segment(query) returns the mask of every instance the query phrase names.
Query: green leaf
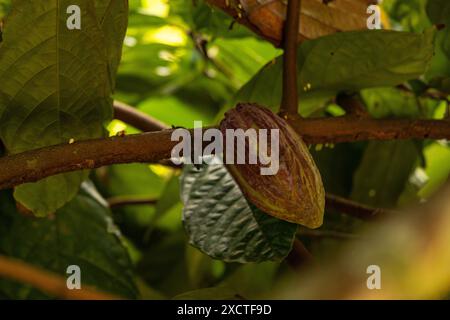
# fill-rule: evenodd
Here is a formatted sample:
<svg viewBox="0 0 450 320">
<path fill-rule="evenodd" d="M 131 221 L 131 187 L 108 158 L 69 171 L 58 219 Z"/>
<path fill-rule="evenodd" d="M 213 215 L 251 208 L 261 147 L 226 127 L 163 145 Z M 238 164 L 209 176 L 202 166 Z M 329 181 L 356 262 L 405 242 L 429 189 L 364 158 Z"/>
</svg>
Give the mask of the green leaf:
<svg viewBox="0 0 450 320">
<path fill-rule="evenodd" d="M 114 89 L 115 85 L 115 79 L 118 67 L 121 59 L 123 42 L 126 33 L 128 22 L 128 0 L 95 0 L 96 11 L 97 19 L 101 27 L 105 40 L 109 64 L 109 71 L 112 88 Z"/>
<path fill-rule="evenodd" d="M 191 286 L 189 279 L 188 267 L 186 261 L 186 242 L 183 232 L 174 232 L 157 241 L 150 242 L 150 247 L 144 250 L 144 254 L 137 267 L 138 274 L 152 287 L 156 289 L 168 296 L 174 296 L 186 291 L 196 289 Z"/>
<path fill-rule="evenodd" d="M 435 29 L 431 28 L 421 34 L 380 30 L 347 32 L 339 33 L 304 42 L 299 48 L 298 59 L 298 65 L 299 87 L 302 104 L 302 113 L 309 114 L 322 105 L 314 101 L 333 96 L 339 91 L 348 90 L 359 90 L 365 88 L 396 85 L 408 80 L 416 78 L 425 73 L 433 55 L 434 48 Z M 278 58 L 275 63 L 271 63 L 264 68 L 238 92 L 234 102 L 256 102 L 274 109 L 278 107 L 281 99 L 282 59 Z"/>
<path fill-rule="evenodd" d="M 434 142 L 425 148 L 424 153 L 426 160 L 426 174 L 428 178 L 428 181 L 424 187 L 420 190 L 419 195 L 423 198 L 427 198 L 431 197 L 434 193 L 438 191 L 441 186 L 445 184 L 448 179 L 450 175 L 450 144 L 443 142 Z"/>
<path fill-rule="evenodd" d="M 413 141 L 391 141 L 387 142 L 371 142 L 367 148 L 364 154 L 359 167 L 356 172 L 354 178 L 352 195 L 352 199 L 370 205 L 387 208 L 395 206 L 401 194 L 405 188 L 407 181 L 419 159 L 419 150 Z"/>
<path fill-rule="evenodd" d="M 276 276 L 282 272 L 280 264 L 272 262 L 264 262 L 262 263 L 241 265 L 227 278 L 219 285 L 229 288 L 235 292 L 241 297 L 245 299 L 263 299 L 272 295 L 274 282 L 275 284 L 279 278 Z"/>
<path fill-rule="evenodd" d="M 9 192 L 0 193 L 0 252 L 4 254 L 57 273 L 67 277 L 66 270 L 69 265 L 78 265 L 81 269 L 81 280 L 82 284 L 94 286 L 102 290 L 127 298 L 137 298 L 137 290 L 134 284 L 132 266 L 127 251 L 122 243 L 120 233 L 113 223 L 103 199 L 91 189 L 85 187 L 71 202 L 51 216 L 44 219 L 27 217 L 16 211 L 15 204 Z M 37 290 L 27 286 L 3 280 L 0 284 L 0 293 L 5 294 L 8 298 L 23 299 L 38 299 L 47 297 Z"/>
<path fill-rule="evenodd" d="M 432 23 L 445 25 L 444 29 L 439 31 L 436 40 L 436 51 L 432 66 L 427 74 L 427 78 L 432 78 L 440 76 L 450 77 L 450 2 L 443 0 L 429 0 L 426 4 L 426 13 Z"/>
<path fill-rule="evenodd" d="M 93 2 L 89 0 L 66 0 L 38 1 L 16 0 L 13 4 L 3 36 L 3 41 L 0 48 L 0 81 L 2 85 L 0 89 L 0 137 L 10 155 L 46 146 L 103 136 L 104 132 L 103 124 L 112 117 L 112 84 L 109 80 L 112 75 L 108 62 L 113 66 L 118 64 L 117 53 L 113 54 L 112 47 L 118 49 L 118 41 L 122 41 L 121 34 L 115 34 L 115 45 L 107 45 L 113 39 L 104 37 L 105 30 L 101 30 Z M 74 197 L 82 180 L 86 177 L 86 173 L 81 172 L 55 176 L 36 183 L 23 185 L 16 189 L 15 198 L 34 213 L 41 216 L 54 212 Z M 82 30 L 69 30 L 66 25 L 67 14 L 65 9 L 74 4 L 80 5 Z M 110 23 L 110 14 L 107 9 L 102 23 Z"/>
<path fill-rule="evenodd" d="M 364 101 L 368 111 L 374 118 L 390 118 L 394 117 L 399 118 L 411 118 L 413 119 L 423 117 L 421 118 L 431 117 L 438 106 L 440 102 L 426 97 L 416 97 L 415 93 L 406 92 L 393 88 L 377 88 L 373 89 L 366 89 L 361 91 L 361 95 Z"/>
<path fill-rule="evenodd" d="M 353 174 L 359 164 L 361 157 L 361 151 L 358 145 L 350 143 L 340 143 L 331 147 L 321 145 L 317 145 L 311 149 L 311 153 L 316 164 L 320 172 L 325 189 L 327 192 L 345 197 L 347 197 L 351 191 L 352 185 Z M 329 217 L 323 221 L 325 222 L 330 218 Z"/>
<path fill-rule="evenodd" d="M 148 242 L 149 239 L 156 227 L 161 227 L 160 223 L 163 219 L 168 217 L 173 211 L 175 214 L 171 220 L 169 216 L 167 227 L 168 226 L 172 226 L 175 230 L 179 225 L 179 213 L 181 212 L 180 208 L 176 213 L 176 206 L 181 207 L 179 196 L 179 178 L 176 174 L 172 174 L 166 184 L 163 191 L 155 206 L 154 213 L 151 218 L 144 236 L 144 242 Z"/>
<path fill-rule="evenodd" d="M 238 89 L 252 78 L 259 70 L 263 66 L 278 56 L 281 52 L 268 43 L 251 37 L 237 39 L 221 38 L 217 39 L 207 47 L 214 57 L 213 60 L 218 71 L 223 73 L 226 81 L 234 83 L 236 88 Z"/>
<path fill-rule="evenodd" d="M 160 219 L 166 214 L 175 206 L 180 202 L 179 195 L 179 177 L 174 173 L 170 178 L 165 187 L 155 207 L 155 213 L 154 222 Z"/>
<path fill-rule="evenodd" d="M 203 167 L 199 170 L 192 166 L 185 166 L 182 178 L 182 200 L 184 204 L 183 217 L 184 226 L 188 234 L 190 243 L 211 257 L 229 262 L 238 262 L 243 263 L 268 261 L 266 260 L 280 261 L 289 253 L 297 227 L 296 225 L 282 221 L 265 214 L 247 201 L 236 183 L 223 165 L 216 164 Z"/>
</svg>

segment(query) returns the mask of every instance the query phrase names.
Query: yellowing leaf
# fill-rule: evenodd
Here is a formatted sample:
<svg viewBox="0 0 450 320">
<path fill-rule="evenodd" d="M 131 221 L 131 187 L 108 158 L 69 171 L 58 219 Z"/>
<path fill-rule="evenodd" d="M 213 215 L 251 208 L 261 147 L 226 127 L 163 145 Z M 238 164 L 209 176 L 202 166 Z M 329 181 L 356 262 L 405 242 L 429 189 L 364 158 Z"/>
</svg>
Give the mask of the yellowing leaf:
<svg viewBox="0 0 450 320">
<path fill-rule="evenodd" d="M 377 0 L 335 0 L 331 1 L 313 0 L 302 0 L 301 7 L 299 39 L 314 39 L 326 35 L 341 31 L 362 30 L 367 28 L 367 20 L 370 15 L 367 11 L 368 7 L 372 4 L 376 4 Z M 235 10 L 243 10 L 236 15 L 245 16 L 254 29 L 257 29 L 261 35 L 276 43 L 280 43 L 282 37 L 282 33 L 287 7 L 287 1 L 279 0 L 234 0 Z M 229 12 L 232 0 L 209 0 L 209 2 Z"/>
</svg>

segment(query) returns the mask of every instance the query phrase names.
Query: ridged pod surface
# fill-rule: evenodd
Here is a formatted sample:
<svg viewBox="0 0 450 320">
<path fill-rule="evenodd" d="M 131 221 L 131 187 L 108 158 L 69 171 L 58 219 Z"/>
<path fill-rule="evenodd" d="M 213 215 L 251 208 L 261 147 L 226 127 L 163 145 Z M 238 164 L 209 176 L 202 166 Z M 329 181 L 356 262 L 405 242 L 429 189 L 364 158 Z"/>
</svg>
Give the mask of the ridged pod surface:
<svg viewBox="0 0 450 320">
<path fill-rule="evenodd" d="M 220 129 L 224 137 L 226 146 L 230 146 L 235 141 L 227 141 L 226 129 L 266 129 L 279 129 L 279 171 L 274 175 L 261 175 L 262 165 L 258 159 L 258 164 L 235 164 L 227 164 L 227 168 L 240 187 L 246 198 L 264 212 L 277 218 L 311 228 L 317 228 L 322 225 L 325 205 L 325 192 L 319 171 L 306 145 L 299 135 L 291 128 L 285 120 L 264 107 L 254 104 L 238 104 L 235 108 L 227 112 L 220 125 Z M 248 160 L 249 146 L 248 140 L 245 147 L 246 153 L 246 160 Z M 268 135 L 267 150 L 271 149 L 271 142 L 270 135 Z M 224 155 L 225 162 L 230 163 L 229 159 Z M 234 145 L 235 155 L 238 148 Z M 257 148 L 261 147 L 259 140 Z"/>
</svg>

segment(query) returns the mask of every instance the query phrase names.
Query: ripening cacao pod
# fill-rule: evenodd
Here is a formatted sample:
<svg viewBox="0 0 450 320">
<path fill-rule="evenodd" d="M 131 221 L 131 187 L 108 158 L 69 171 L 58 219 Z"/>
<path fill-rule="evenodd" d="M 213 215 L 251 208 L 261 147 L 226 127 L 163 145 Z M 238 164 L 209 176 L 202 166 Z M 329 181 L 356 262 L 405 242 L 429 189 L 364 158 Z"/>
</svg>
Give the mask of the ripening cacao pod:
<svg viewBox="0 0 450 320">
<path fill-rule="evenodd" d="M 246 198 L 264 212 L 277 218 L 311 228 L 316 228 L 322 226 L 325 203 L 325 193 L 320 174 L 306 145 L 299 135 L 295 132 L 285 120 L 263 107 L 253 104 L 238 104 L 237 107 L 227 112 L 220 125 L 220 129 L 224 138 L 224 161 L 229 171 L 239 185 Z M 239 139 L 232 135 L 233 132 L 246 132 L 244 147 L 238 144 Z M 245 150 L 245 164 L 240 164 L 236 162 L 237 155 L 243 156 L 242 150 Z M 258 156 L 256 163 L 250 161 L 252 154 Z M 256 140 L 249 132 L 259 132 Z M 276 169 L 267 174 L 267 169 L 271 167 Z M 266 141 L 264 136 L 263 132 L 267 133 Z M 261 156 L 267 153 L 267 157 Z"/>
</svg>

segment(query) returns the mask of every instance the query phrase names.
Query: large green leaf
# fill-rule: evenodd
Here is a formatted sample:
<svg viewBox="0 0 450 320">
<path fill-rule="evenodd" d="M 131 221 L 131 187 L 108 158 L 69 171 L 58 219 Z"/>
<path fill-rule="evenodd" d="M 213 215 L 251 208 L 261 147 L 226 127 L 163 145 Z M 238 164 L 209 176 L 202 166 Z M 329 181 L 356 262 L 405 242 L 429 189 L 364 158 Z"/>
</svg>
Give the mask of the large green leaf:
<svg viewBox="0 0 450 320">
<path fill-rule="evenodd" d="M 137 291 L 133 281 L 132 265 L 127 252 L 121 241 L 120 233 L 113 223 L 108 210 L 102 198 L 89 187 L 84 187 L 81 193 L 63 208 L 57 211 L 55 215 L 44 219 L 27 217 L 22 215 L 16 210 L 14 202 L 9 192 L 1 192 L 0 221 L 0 252 L 62 275 L 67 277 L 66 270 L 69 265 L 78 265 L 81 269 L 81 284 L 91 285 L 105 291 L 128 298 L 137 298 Z M 45 298 L 46 296 L 31 287 L 3 280 L 0 284 L 0 292 L 10 298 L 26 299 Z"/>
<path fill-rule="evenodd" d="M 299 87 L 302 103 L 308 105 L 308 101 L 331 96 L 342 90 L 359 90 L 364 88 L 396 85 L 408 80 L 416 78 L 425 73 L 433 54 L 433 46 L 435 35 L 435 29 L 429 29 L 422 34 L 379 30 L 347 32 L 330 35 L 314 40 L 304 42 L 299 48 L 298 64 Z M 282 59 L 278 58 L 275 63 L 271 63 L 264 68 L 238 92 L 235 100 L 239 102 L 256 102 L 275 109 L 279 104 L 281 99 L 282 73 Z M 318 103 L 307 106 L 303 105 L 302 112 L 307 114 L 312 112 L 317 108 Z"/>
<path fill-rule="evenodd" d="M 118 32 L 113 37 L 111 32 L 105 31 L 106 23 L 109 25 L 119 3 L 123 5 L 125 1 L 116 1 L 106 10 L 101 10 L 105 2 L 96 9 L 93 2 L 89 0 L 51 0 L 41 1 L 15 0 L 12 4 L 12 9 L 7 21 L 0 50 L 0 81 L 2 85 L 0 89 L 0 137 L 10 155 L 50 145 L 98 137 L 104 134 L 103 124 L 112 116 L 112 93 L 111 70 L 117 66 L 120 56 L 118 52 L 122 34 Z M 15 198 L 26 207 L 41 216 L 56 211 L 76 195 L 80 183 L 86 177 L 86 173 L 72 173 L 52 177 L 39 182 L 18 187 L 15 192 Z M 70 16 L 65 12 L 70 5 L 79 5 L 81 9 L 81 30 L 69 30 L 66 25 L 66 19 Z M 123 29 L 126 17 L 119 15 L 120 23 L 116 21 L 117 28 Z M 99 22 L 97 15 L 100 11 L 105 11 Z M 34 166 L 30 161 L 30 170 Z"/>
<path fill-rule="evenodd" d="M 186 166 L 182 178 L 182 199 L 184 204 L 183 221 L 191 244 L 210 256 L 214 258 L 230 262 L 238 262 L 242 263 L 267 261 L 268 260 L 280 261 L 289 253 L 297 226 L 274 218 L 262 212 L 247 201 L 236 183 L 223 165 L 219 164 L 214 164 L 207 166 L 203 166 L 199 170 L 192 166 Z"/>
<path fill-rule="evenodd" d="M 128 0 L 95 0 L 97 18 L 103 32 L 106 41 L 108 60 L 109 62 L 110 78 L 113 89 L 115 85 L 115 79 L 118 67 L 121 59 L 123 42 L 127 28 L 128 22 Z"/>
</svg>

